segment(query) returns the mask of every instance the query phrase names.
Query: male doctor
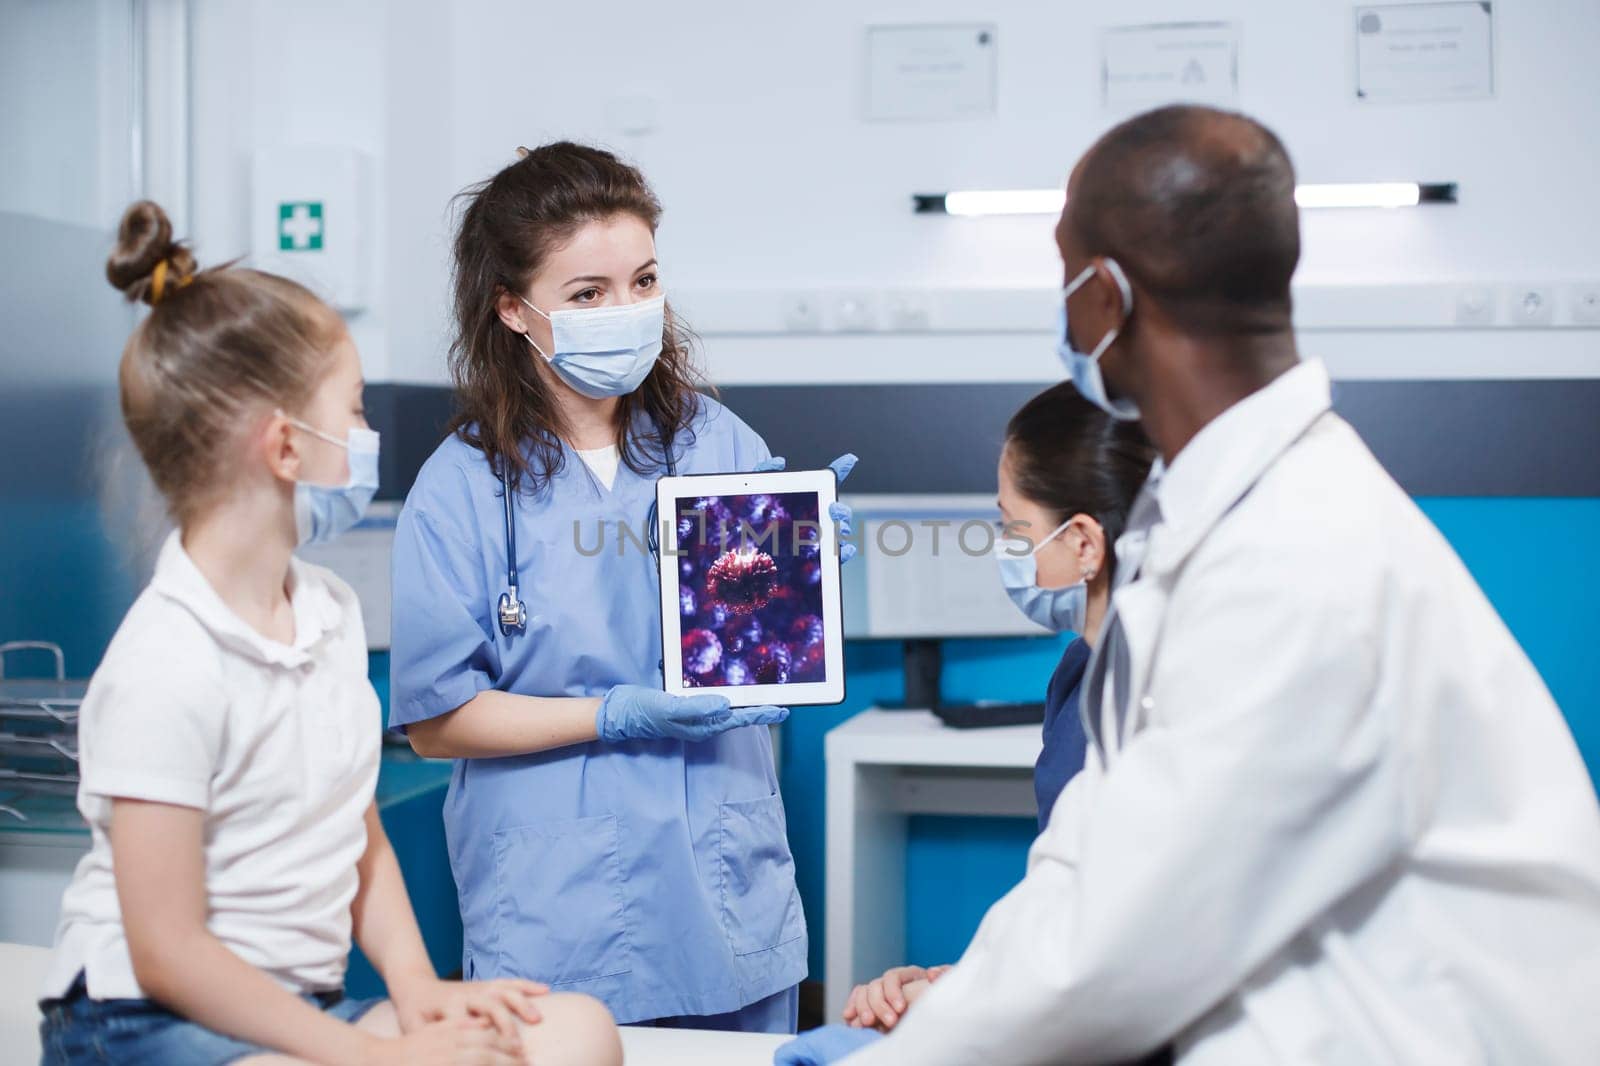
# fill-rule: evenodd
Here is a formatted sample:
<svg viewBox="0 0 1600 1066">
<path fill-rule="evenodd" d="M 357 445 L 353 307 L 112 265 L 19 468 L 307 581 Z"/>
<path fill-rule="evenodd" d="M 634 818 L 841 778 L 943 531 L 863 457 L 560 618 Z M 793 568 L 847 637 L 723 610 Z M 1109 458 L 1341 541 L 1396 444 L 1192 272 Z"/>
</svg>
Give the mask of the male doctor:
<svg viewBox="0 0 1600 1066">
<path fill-rule="evenodd" d="M 864 1038 L 849 1066 L 1112 1062 L 1169 1048 L 1181 1066 L 1304 1064 L 1600 1064 L 1600 808 L 1561 714 L 1525 656 L 1450 548 L 1331 407 L 1327 370 L 1296 352 L 1289 284 L 1300 252 L 1292 167 L 1280 141 L 1261 125 L 1240 115 L 1187 106 L 1143 114 L 1110 131 L 1076 166 L 1056 234 L 1067 282 L 1061 350 L 1082 393 L 1120 417 L 1140 418 L 1162 456 L 1117 546 L 1120 581 L 1084 694 L 1090 762 L 1060 798 L 1021 883 L 990 910 L 967 952 L 884 1038 L 832 1027 L 799 1038 L 777 1062 L 830 1062 Z"/>
</svg>

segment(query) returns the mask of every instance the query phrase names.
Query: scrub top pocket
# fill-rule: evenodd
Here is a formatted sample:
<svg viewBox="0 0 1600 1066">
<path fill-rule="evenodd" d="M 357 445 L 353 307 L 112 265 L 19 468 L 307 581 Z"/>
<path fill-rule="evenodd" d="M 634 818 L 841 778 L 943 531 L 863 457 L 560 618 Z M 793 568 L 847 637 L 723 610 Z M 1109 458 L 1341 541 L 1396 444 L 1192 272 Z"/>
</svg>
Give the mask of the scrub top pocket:
<svg viewBox="0 0 1600 1066">
<path fill-rule="evenodd" d="M 720 804 L 721 911 L 724 927 L 733 951 L 739 956 L 763 952 L 805 936 L 803 912 L 794 879 L 793 859 L 788 845 L 781 797 L 776 795 L 762 799 Z"/>
<path fill-rule="evenodd" d="M 493 846 L 496 883 L 495 938 L 499 976 L 519 976 L 559 987 L 630 972 L 633 963 L 622 880 L 619 825 L 615 816 L 606 815 L 509 828 L 494 833 Z M 550 905 L 559 900 L 559 911 Z"/>
</svg>

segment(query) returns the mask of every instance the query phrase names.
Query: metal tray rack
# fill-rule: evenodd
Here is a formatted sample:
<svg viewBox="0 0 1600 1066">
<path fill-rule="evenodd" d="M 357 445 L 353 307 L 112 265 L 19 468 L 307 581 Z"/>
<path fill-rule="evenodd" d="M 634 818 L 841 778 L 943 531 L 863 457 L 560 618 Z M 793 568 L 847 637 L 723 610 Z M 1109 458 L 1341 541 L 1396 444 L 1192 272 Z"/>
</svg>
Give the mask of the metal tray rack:
<svg viewBox="0 0 1600 1066">
<path fill-rule="evenodd" d="M 27 822 L 27 815 L 17 807 L 28 797 L 75 795 L 79 779 L 77 729 L 78 715 L 88 682 L 66 679 L 64 655 L 59 645 L 40 641 L 0 642 L 0 825 L 9 818 Z M 6 656 L 21 651 L 48 651 L 54 658 L 54 678 L 41 679 L 6 678 L 5 671 Z"/>
</svg>

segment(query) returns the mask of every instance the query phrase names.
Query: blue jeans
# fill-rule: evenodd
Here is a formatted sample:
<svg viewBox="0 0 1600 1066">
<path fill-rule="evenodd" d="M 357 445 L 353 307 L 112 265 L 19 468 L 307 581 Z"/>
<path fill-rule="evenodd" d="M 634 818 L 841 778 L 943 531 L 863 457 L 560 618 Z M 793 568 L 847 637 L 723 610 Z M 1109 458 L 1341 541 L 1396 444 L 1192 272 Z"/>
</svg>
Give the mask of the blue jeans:
<svg viewBox="0 0 1600 1066">
<path fill-rule="evenodd" d="M 218 1066 L 255 1055 L 274 1053 L 272 1049 L 226 1037 L 187 1020 L 147 999 L 90 999 L 82 973 L 63 998 L 42 1001 L 41 1041 L 43 1048 L 42 1066 Z M 306 994 L 303 998 L 340 1020 L 353 1023 L 382 999 L 349 1000 L 337 992 Z"/>
</svg>

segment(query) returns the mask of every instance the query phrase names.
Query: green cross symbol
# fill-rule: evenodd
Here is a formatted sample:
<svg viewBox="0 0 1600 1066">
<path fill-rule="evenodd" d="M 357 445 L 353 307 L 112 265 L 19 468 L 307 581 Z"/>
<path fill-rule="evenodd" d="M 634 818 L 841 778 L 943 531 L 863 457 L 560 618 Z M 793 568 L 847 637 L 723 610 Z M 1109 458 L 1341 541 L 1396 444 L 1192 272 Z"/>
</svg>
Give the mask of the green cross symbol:
<svg viewBox="0 0 1600 1066">
<path fill-rule="evenodd" d="M 321 202 L 284 202 L 279 204 L 278 217 L 278 229 L 279 247 L 280 251 L 315 251 L 323 249 L 323 206 Z"/>
</svg>

